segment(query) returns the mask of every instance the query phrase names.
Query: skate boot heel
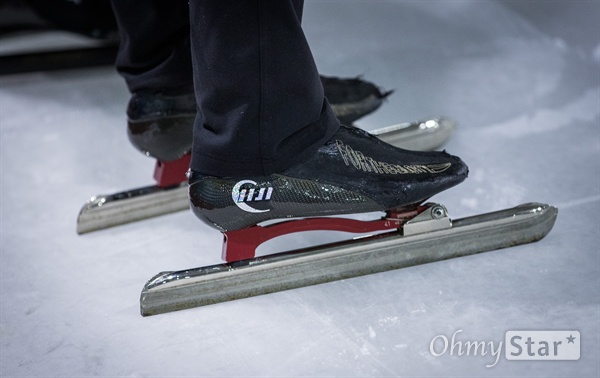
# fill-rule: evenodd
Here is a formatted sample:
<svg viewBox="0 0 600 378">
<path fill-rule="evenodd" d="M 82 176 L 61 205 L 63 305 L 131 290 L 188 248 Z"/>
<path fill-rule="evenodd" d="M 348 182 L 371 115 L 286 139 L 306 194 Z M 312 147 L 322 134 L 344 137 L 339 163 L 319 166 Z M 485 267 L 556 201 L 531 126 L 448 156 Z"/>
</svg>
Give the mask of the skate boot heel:
<svg viewBox="0 0 600 378">
<path fill-rule="evenodd" d="M 191 156 L 190 154 L 185 154 L 182 158 L 172 161 L 164 162 L 157 160 L 154 173 L 154 178 L 157 182 L 157 186 L 163 188 L 179 185 L 187 180 L 186 173 L 189 167 Z"/>
<path fill-rule="evenodd" d="M 337 231 L 360 234 L 376 232 L 393 231 L 400 229 L 407 222 L 430 209 L 428 205 L 406 210 L 399 209 L 386 212 L 386 216 L 379 220 L 363 221 L 344 218 L 311 218 L 287 221 L 267 226 L 258 225 L 238 230 L 223 232 L 224 239 L 221 259 L 229 263 L 254 258 L 258 247 L 265 242 L 280 236 L 305 231 Z"/>
</svg>

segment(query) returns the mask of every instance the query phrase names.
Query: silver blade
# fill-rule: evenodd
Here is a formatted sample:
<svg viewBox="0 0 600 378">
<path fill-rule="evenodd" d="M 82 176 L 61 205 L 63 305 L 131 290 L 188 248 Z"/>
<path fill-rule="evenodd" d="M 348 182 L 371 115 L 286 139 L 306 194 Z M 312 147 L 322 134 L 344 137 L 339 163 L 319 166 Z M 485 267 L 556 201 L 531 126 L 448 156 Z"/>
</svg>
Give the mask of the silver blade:
<svg viewBox="0 0 600 378">
<path fill-rule="evenodd" d="M 369 133 L 377 136 L 382 140 L 397 147 L 409 150 L 422 151 L 431 151 L 437 149 L 449 139 L 456 127 L 456 123 L 448 118 L 439 117 L 417 122 L 403 123 L 374 130 Z"/>
<path fill-rule="evenodd" d="M 187 190 L 187 184 L 183 183 L 179 187 L 166 189 L 155 186 L 151 186 L 108 195 L 98 195 L 91 198 L 81 209 L 77 221 L 77 234 L 82 234 L 184 210 L 189 209 Z M 455 127 L 455 122 L 445 118 L 433 118 L 428 120 L 409 123 L 403 123 L 370 132 L 386 142 L 401 148 L 416 150 L 429 150 L 434 149 L 445 142 L 450 136 Z"/>
<path fill-rule="evenodd" d="M 175 187 L 166 189 L 152 186 L 109 195 L 100 195 L 93 197 L 81 208 L 77 221 L 77 233 L 81 234 L 141 220 L 179 211 L 189 208 L 187 182 Z"/>
<path fill-rule="evenodd" d="M 147 316 L 306 286 L 442 260 L 538 241 L 550 231 L 556 219 L 558 210 L 554 207 L 545 204 L 529 203 L 505 210 L 461 219 L 450 222 L 443 222 L 447 217 L 432 216 L 429 220 L 420 218 L 408 236 L 403 236 L 401 231 L 307 249 L 256 258 L 235 263 L 218 265 L 175 272 L 163 272 L 152 278 L 143 288 L 140 300 L 141 314 Z M 430 232 L 422 225 L 430 221 L 432 226 Z"/>
</svg>

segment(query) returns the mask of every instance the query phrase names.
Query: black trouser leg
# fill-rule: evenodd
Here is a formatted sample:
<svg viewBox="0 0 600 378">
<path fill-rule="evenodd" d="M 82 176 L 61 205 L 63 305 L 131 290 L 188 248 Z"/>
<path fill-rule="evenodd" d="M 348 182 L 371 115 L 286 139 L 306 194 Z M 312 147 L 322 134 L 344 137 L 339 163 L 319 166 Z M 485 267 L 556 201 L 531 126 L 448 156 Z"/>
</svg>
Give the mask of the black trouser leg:
<svg viewBox="0 0 600 378">
<path fill-rule="evenodd" d="M 187 1 L 181 0 L 111 0 L 119 28 L 121 42 L 116 64 L 118 71 L 125 79 L 129 88 L 132 92 L 142 89 L 166 89 L 192 85 L 192 71 L 190 51 L 189 10 Z"/>
<path fill-rule="evenodd" d="M 192 32 L 192 52 L 195 91 L 199 112 L 194 128 L 194 139 L 191 168 L 203 174 L 218 176 L 261 175 L 278 172 L 306 159 L 335 134 L 339 125 L 324 97 L 322 85 L 311 53 L 300 25 L 302 1 L 280 0 L 251 0 L 237 1 L 229 0 L 199 1 L 191 0 L 190 5 L 190 16 Z"/>
</svg>

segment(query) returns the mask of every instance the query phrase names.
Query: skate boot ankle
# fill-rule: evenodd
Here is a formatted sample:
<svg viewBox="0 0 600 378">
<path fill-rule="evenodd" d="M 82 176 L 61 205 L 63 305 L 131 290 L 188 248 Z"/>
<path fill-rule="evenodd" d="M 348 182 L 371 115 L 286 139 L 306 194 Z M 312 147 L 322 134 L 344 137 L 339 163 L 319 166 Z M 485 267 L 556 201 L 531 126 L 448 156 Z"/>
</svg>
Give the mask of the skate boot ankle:
<svg viewBox="0 0 600 378">
<path fill-rule="evenodd" d="M 196 111 L 195 97 L 193 87 L 189 87 L 160 91 L 140 91 L 133 94 L 129 102 L 127 113 L 128 117 L 128 135 L 132 144 L 143 153 L 156 158 L 162 162 L 176 161 L 191 151 L 192 132 Z M 381 92 L 374 84 L 358 79 L 343 79 L 328 77 L 321 77 L 326 95 L 334 113 L 342 123 L 350 124 L 357 119 L 376 110 L 382 103 L 384 98 L 392 92 Z"/>
<path fill-rule="evenodd" d="M 308 160 L 279 173 L 266 176 L 212 177 L 195 172 L 189 173 L 189 193 L 192 210 L 199 219 L 222 231 L 238 230 L 274 219 L 326 216 L 403 209 L 416 206 L 428 198 L 461 182 L 467 177 L 468 168 L 460 159 L 443 152 L 418 152 L 403 150 L 387 144 L 368 133 L 355 127 L 341 126 L 335 136 Z"/>
<path fill-rule="evenodd" d="M 390 95 L 393 91 L 387 91 L 383 92 L 373 84 L 359 78 L 349 79 L 343 79 L 332 77 L 321 76 L 321 80 L 324 88 L 325 96 L 328 100 L 333 111 L 340 123 L 349 125 L 358 119 L 377 110 L 381 105 L 386 97 Z"/>
</svg>

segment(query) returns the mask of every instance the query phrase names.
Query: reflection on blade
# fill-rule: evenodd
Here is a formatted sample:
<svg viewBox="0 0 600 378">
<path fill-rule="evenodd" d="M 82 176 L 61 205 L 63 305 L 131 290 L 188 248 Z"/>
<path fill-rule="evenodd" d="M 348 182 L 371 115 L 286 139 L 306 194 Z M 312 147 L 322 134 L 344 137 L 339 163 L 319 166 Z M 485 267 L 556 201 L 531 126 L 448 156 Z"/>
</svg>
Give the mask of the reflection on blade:
<svg viewBox="0 0 600 378">
<path fill-rule="evenodd" d="M 429 151 L 437 149 L 447 141 L 456 127 L 456 123 L 450 119 L 444 118 L 433 118 L 424 121 L 409 123 L 403 123 L 371 131 L 372 134 L 377 136 L 384 141 L 397 147 L 410 150 L 425 151 Z"/>
<path fill-rule="evenodd" d="M 110 195 L 102 195 L 96 196 L 86 203 L 80 211 L 77 221 L 77 232 L 81 234 L 154 217 L 161 215 L 183 210 L 189 208 L 187 188 L 187 183 L 183 183 L 179 186 L 165 189 L 154 186 L 141 188 Z"/>
</svg>

